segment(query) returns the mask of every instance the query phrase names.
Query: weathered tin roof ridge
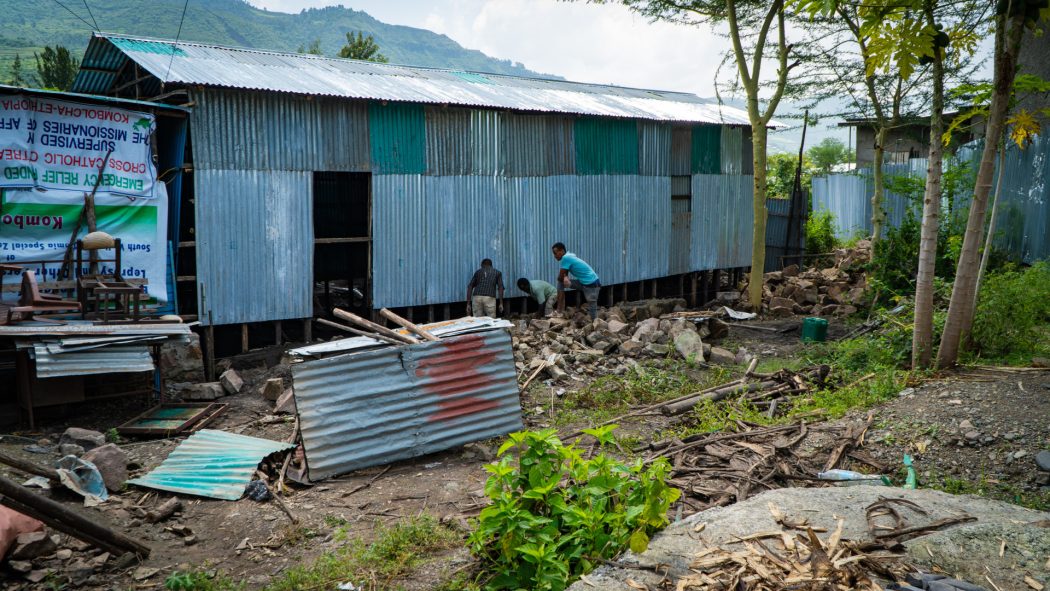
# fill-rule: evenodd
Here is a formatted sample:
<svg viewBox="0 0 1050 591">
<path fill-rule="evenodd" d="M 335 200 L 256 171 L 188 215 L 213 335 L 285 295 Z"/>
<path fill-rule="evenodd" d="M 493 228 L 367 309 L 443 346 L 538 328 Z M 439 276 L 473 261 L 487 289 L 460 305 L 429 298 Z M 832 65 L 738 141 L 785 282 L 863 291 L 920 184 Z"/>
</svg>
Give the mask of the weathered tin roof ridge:
<svg viewBox="0 0 1050 591">
<path fill-rule="evenodd" d="M 192 42 L 157 39 L 94 32 L 73 88 L 78 92 L 107 92 L 126 58 L 133 61 L 160 80 L 168 83 L 358 99 L 453 105 L 690 123 L 749 126 L 747 112 L 687 93 L 654 90 L 438 68 L 401 65 Z"/>
</svg>

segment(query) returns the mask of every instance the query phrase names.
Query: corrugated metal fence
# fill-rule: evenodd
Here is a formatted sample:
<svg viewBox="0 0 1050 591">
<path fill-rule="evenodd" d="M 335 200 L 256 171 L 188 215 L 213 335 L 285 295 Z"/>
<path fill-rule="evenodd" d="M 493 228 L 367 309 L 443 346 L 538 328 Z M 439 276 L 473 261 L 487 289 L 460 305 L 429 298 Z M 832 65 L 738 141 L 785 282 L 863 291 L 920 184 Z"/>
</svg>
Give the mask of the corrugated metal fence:
<svg viewBox="0 0 1050 591">
<path fill-rule="evenodd" d="M 994 244 L 1012 258 L 1027 263 L 1050 257 L 1050 211 L 1048 187 L 1050 183 L 1050 139 L 1042 135 L 1023 151 L 1012 143 L 1008 145 L 1005 161 L 1005 171 L 996 220 Z M 837 237 L 844 238 L 871 232 L 871 196 L 873 189 L 870 174 L 838 174 L 813 179 L 813 206 L 815 211 L 828 210 L 835 216 Z M 960 198 L 955 204 L 941 203 L 946 215 L 966 217 L 973 184 L 983 149 L 983 141 L 976 141 L 961 147 L 952 158 L 956 165 L 965 164 L 968 168 L 962 173 L 971 175 Z M 888 192 L 885 199 L 888 226 L 898 227 L 907 215 L 918 215 L 921 208 L 920 201 Z M 887 166 L 887 176 L 895 174 L 925 179 L 927 159 L 912 159 L 909 163 Z M 954 211 L 949 211 L 949 205 L 954 205 Z"/>
</svg>

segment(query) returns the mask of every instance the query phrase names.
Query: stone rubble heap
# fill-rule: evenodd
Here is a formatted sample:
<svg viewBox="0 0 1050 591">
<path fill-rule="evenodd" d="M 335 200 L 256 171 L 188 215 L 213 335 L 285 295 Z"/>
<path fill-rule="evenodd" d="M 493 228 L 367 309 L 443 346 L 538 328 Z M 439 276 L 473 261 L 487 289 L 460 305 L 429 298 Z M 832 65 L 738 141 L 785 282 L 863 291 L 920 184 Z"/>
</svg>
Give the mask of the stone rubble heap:
<svg viewBox="0 0 1050 591">
<path fill-rule="evenodd" d="M 867 278 L 863 267 L 871 259 L 871 242 L 864 239 L 851 248 L 837 249 L 833 254 L 834 265 L 820 269 L 800 269 L 798 265 L 790 265 L 779 271 L 764 274 L 763 299 L 763 311 L 775 317 L 789 317 L 795 315 L 820 316 L 848 316 L 855 313 L 862 304 L 867 287 Z M 747 280 L 741 284 L 741 301 L 747 302 Z"/>
<path fill-rule="evenodd" d="M 672 356 L 692 361 L 730 364 L 744 361 L 735 354 L 704 342 L 723 338 L 728 331 L 726 324 L 714 317 L 667 318 L 686 309 L 686 302 L 680 298 L 621 303 L 609 309 L 601 309 L 593 322 L 586 314 L 578 313 L 572 318 L 556 317 L 518 321 L 514 333 L 515 360 L 518 371 L 530 376 L 539 370 L 548 378 L 558 380 L 571 376 L 623 375 L 642 358 L 665 358 Z"/>
</svg>

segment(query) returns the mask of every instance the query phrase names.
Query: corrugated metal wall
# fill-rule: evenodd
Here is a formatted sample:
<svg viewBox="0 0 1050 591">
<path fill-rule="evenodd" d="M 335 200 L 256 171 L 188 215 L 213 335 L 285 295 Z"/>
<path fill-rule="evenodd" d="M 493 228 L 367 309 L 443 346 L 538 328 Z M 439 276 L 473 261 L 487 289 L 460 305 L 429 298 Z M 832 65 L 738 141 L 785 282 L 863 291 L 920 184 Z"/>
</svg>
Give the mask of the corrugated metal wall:
<svg viewBox="0 0 1050 591">
<path fill-rule="evenodd" d="M 836 237 L 844 239 L 871 234 L 872 209 L 871 198 L 874 192 L 874 183 L 872 177 L 864 171 L 859 173 L 835 174 L 812 178 L 812 212 L 829 211 L 834 217 Z M 883 201 L 887 227 L 898 227 L 903 221 L 910 209 L 922 205 L 907 197 L 886 190 Z M 910 165 L 902 165 L 886 165 L 885 175 L 914 175 Z"/>
<path fill-rule="evenodd" d="M 730 175 L 702 174 L 693 176 L 692 253 L 692 265 L 694 270 L 705 270 L 749 266 L 752 252 L 752 235 L 754 220 L 752 203 L 753 187 L 753 177 L 749 175 Z"/>
<path fill-rule="evenodd" d="M 195 169 L 236 170 L 334 171 L 367 172 L 370 168 L 368 126 L 368 111 L 365 103 L 265 93 L 248 93 L 215 89 L 192 91 L 191 100 L 197 103 L 191 114 L 191 128 L 194 165 Z"/>
<path fill-rule="evenodd" d="M 723 170 L 740 172 L 747 145 L 740 128 L 724 132 L 720 126 L 675 126 L 664 123 L 402 104 L 320 100 L 294 96 L 210 90 L 193 92 L 198 105 L 192 122 L 196 192 L 198 278 L 205 292 L 199 306 L 203 323 L 226 324 L 312 316 L 312 171 L 368 171 L 372 172 L 373 300 L 375 307 L 437 304 L 464 299 L 466 282 L 481 258 L 490 257 L 503 272 L 509 294 L 518 295 L 512 282 L 520 276 L 553 280 L 558 269 L 548 247 L 559 240 L 595 267 L 605 285 L 649 279 L 682 272 L 747 265 L 750 248 L 750 180 L 737 173 L 718 181 Z M 672 174 L 690 186 L 692 200 L 672 202 Z M 695 241 L 688 249 L 672 247 L 687 234 Z"/>
<path fill-rule="evenodd" d="M 312 316 L 313 259 L 312 173 L 295 171 L 195 170 L 196 189 L 195 198 L 199 312 L 202 323 L 217 325 L 280 319 L 303 318 Z"/>
</svg>

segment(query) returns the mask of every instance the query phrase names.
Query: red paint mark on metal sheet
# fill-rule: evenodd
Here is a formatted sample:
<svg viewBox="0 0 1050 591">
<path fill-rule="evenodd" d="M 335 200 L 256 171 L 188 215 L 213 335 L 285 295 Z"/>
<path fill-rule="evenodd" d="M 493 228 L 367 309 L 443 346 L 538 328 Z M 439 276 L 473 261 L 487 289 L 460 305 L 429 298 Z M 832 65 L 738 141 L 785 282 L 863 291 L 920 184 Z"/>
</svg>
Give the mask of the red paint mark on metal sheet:
<svg viewBox="0 0 1050 591">
<path fill-rule="evenodd" d="M 429 417 L 429 421 L 443 421 L 496 408 L 497 402 L 469 394 L 483 389 L 495 381 L 480 369 L 495 361 L 497 355 L 495 350 L 487 349 L 484 335 L 466 335 L 441 344 L 442 351 L 432 357 L 421 360 L 415 374 L 423 380 L 423 388 L 429 393 L 439 396 L 438 406 L 440 410 Z"/>
</svg>

